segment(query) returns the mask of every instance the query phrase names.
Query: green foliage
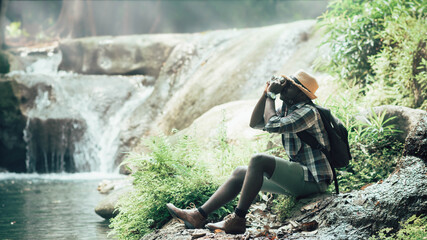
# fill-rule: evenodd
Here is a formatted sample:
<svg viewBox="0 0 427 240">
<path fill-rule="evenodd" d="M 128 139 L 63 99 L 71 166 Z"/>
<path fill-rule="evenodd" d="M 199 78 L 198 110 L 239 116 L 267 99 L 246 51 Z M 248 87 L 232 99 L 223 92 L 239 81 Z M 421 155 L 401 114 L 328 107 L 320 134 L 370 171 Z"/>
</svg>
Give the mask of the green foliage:
<svg viewBox="0 0 427 240">
<path fill-rule="evenodd" d="M 379 231 L 377 235 L 371 237 L 370 240 L 422 240 L 427 238 L 427 215 L 422 215 L 418 217 L 416 215 L 412 215 L 405 223 L 401 223 L 401 228 L 395 233 L 391 232 L 394 230 L 391 228 L 385 228 Z"/>
<path fill-rule="evenodd" d="M 29 36 L 28 32 L 25 32 L 27 31 L 21 29 L 21 22 L 13 22 L 9 24 L 11 25 L 6 26 L 6 33 L 9 37 L 13 38 L 17 38 L 23 36 Z"/>
<path fill-rule="evenodd" d="M 171 218 L 165 206 L 166 203 L 170 202 L 174 203 L 177 207 L 183 208 L 195 206 L 199 206 L 206 201 L 214 192 L 218 188 L 218 184 L 214 180 L 207 170 L 203 163 L 197 160 L 200 154 L 200 148 L 195 141 L 185 135 L 182 139 L 172 146 L 165 137 L 154 137 L 145 143 L 152 152 L 148 154 L 130 154 L 123 164 L 130 164 L 134 170 L 132 174 L 135 190 L 128 195 L 119 200 L 118 206 L 119 214 L 111 221 L 112 235 L 121 239 L 139 239 L 145 234 L 156 228 L 161 227 L 167 220 Z M 230 204 L 223 207 L 211 216 L 216 219 L 228 213 L 233 209 Z"/>
<path fill-rule="evenodd" d="M 329 3 L 329 10 L 320 17 L 319 25 L 326 27 L 327 37 L 324 43 L 331 47 L 330 57 L 323 66 L 318 66 L 318 68 L 338 77 L 343 82 L 347 82 L 350 87 L 357 85 L 363 88 L 375 83 L 375 87 L 373 92 L 362 91 L 361 93 L 366 95 L 370 94 L 382 100 L 376 104 L 390 104 L 397 103 L 412 107 L 419 107 L 424 103 L 426 79 L 425 66 L 427 57 L 426 50 L 426 26 L 425 5 L 422 0 L 375 0 L 371 1 L 357 0 L 334 0 Z M 384 94 L 378 94 L 378 87 L 394 92 L 384 99 Z"/>
<path fill-rule="evenodd" d="M 339 183 L 340 191 L 345 192 L 355 189 L 359 189 L 363 186 L 370 183 L 376 182 L 387 177 L 394 169 L 403 149 L 403 143 L 394 136 L 399 132 L 391 122 L 395 117 L 385 119 L 386 112 L 377 115 L 372 109 L 365 123 L 353 117 L 358 115 L 356 106 L 349 100 L 359 93 L 355 90 L 351 90 L 341 95 L 335 96 L 335 99 L 329 98 L 324 105 L 328 106 L 332 110 L 333 114 L 343 122 L 349 133 L 349 137 L 350 151 L 353 158 L 347 167 L 337 170 L 338 175 L 337 178 Z M 330 184 L 329 191 L 334 192 L 334 186 Z"/>
<path fill-rule="evenodd" d="M 426 41 L 427 43 L 427 27 L 426 20 L 419 20 L 411 16 L 402 16 L 396 15 L 395 18 L 399 21 L 385 22 L 385 30 L 379 33 L 379 37 L 383 40 L 383 47 L 381 52 L 376 55 L 370 57 L 368 61 L 372 64 L 376 77 L 377 81 L 381 81 L 385 83 L 386 87 L 394 86 L 398 94 L 399 98 L 391 99 L 390 103 L 401 103 L 405 105 L 419 107 L 423 105 L 427 107 L 425 100 L 427 96 L 427 74 L 426 70 L 427 56 Z"/>
<path fill-rule="evenodd" d="M 273 212 L 277 213 L 277 216 L 280 221 L 283 222 L 291 216 L 290 214 L 292 210 L 296 205 L 297 201 L 294 196 L 282 195 L 278 195 L 278 197 L 277 198 L 273 200 Z"/>
</svg>

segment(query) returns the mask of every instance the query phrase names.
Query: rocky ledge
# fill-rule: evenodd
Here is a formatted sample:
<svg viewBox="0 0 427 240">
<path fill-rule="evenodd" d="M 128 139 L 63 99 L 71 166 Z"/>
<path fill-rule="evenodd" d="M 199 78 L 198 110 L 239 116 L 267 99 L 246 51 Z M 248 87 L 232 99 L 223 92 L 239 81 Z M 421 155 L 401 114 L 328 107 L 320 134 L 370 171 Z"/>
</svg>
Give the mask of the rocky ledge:
<svg viewBox="0 0 427 240">
<path fill-rule="evenodd" d="M 410 216 L 427 212 L 427 171 L 426 167 L 427 159 L 427 129 L 427 115 L 426 113 L 407 136 L 403 154 L 396 169 L 387 179 L 365 187 L 360 190 L 338 195 L 324 195 L 313 198 L 300 200 L 293 217 L 284 222 L 277 222 L 276 217 L 259 204 L 253 206 L 248 217 L 248 228 L 245 234 L 237 235 L 226 234 L 222 232 L 213 232 L 203 229 L 190 230 L 185 228 L 183 224 L 175 220 L 168 223 L 163 228 L 141 238 L 146 240 L 161 239 L 252 239 L 256 238 L 283 239 L 367 239 L 381 229 L 385 227 L 397 228 L 400 222 L 407 220 Z"/>
</svg>

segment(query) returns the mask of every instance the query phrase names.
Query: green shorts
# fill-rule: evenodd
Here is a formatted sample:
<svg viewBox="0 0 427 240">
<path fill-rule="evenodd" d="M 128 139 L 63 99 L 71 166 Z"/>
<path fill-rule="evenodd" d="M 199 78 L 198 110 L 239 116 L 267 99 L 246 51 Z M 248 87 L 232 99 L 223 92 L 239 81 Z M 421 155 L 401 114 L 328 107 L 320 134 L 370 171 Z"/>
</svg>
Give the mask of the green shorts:
<svg viewBox="0 0 427 240">
<path fill-rule="evenodd" d="M 264 176 L 264 181 L 262 186 L 261 191 L 268 192 L 290 195 L 297 197 L 305 196 L 317 193 L 325 192 L 328 186 L 325 182 L 315 183 L 317 182 L 308 182 L 304 180 L 304 172 L 302 167 L 299 163 L 286 160 L 275 156 L 276 166 L 272 176 Z"/>
</svg>

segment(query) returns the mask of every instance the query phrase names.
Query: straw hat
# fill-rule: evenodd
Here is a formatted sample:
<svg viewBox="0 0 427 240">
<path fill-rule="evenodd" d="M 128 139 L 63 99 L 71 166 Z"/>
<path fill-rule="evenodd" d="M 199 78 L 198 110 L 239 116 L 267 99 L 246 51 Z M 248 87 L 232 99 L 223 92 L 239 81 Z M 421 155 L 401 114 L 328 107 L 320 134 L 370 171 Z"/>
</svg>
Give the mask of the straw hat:
<svg viewBox="0 0 427 240">
<path fill-rule="evenodd" d="M 283 77 L 290 81 L 296 86 L 311 99 L 314 99 L 318 97 L 315 94 L 316 90 L 319 88 L 318 84 L 316 80 L 313 76 L 302 70 L 300 70 L 293 74 L 295 75 L 285 76 Z"/>
</svg>

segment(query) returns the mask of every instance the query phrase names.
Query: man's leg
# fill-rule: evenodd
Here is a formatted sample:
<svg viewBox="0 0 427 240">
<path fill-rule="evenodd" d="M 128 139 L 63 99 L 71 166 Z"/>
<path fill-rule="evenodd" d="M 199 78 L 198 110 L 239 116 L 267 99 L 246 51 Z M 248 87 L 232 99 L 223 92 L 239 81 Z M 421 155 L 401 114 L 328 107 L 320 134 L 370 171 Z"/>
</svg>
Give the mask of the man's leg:
<svg viewBox="0 0 427 240">
<path fill-rule="evenodd" d="M 246 175 L 247 167 L 237 167 L 234 171 L 229 179 L 222 185 L 216 191 L 203 206 L 197 209 L 185 210 L 177 208 L 172 204 L 168 202 L 167 207 L 171 215 L 184 221 L 187 228 L 199 228 L 203 227 L 206 221 L 208 214 L 214 211 L 230 201 L 236 197 L 240 192 Z"/>
<path fill-rule="evenodd" d="M 252 157 L 249 165 L 246 174 L 236 212 L 240 217 L 244 217 L 253 201 L 262 187 L 265 173 L 270 177 L 273 175 L 275 168 L 276 164 L 275 157 L 263 154 L 257 154 Z"/>
<path fill-rule="evenodd" d="M 253 200 L 256 196 L 261 188 L 263 183 L 264 172 L 269 176 L 272 176 L 276 165 L 274 157 L 263 154 L 257 154 L 252 157 L 248 167 L 240 167 L 236 168 L 231 177 L 210 197 L 208 201 L 199 208 L 196 212 L 188 210 L 183 210 L 176 208 L 171 204 L 168 204 L 168 208 L 172 215 L 177 217 L 183 220 L 189 228 L 197 228 L 202 220 L 200 214 L 206 219 L 208 214 L 216 210 L 236 197 L 241 192 L 238 208 L 236 208 L 236 211 L 244 213 L 243 218 Z"/>
<path fill-rule="evenodd" d="M 242 188 L 245 177 L 248 167 L 244 166 L 241 166 L 236 168 L 229 179 L 217 189 L 217 191 L 209 198 L 207 202 L 202 205 L 199 209 L 201 208 L 205 213 L 207 215 L 216 210 L 227 203 L 235 198 L 240 192 Z"/>
<path fill-rule="evenodd" d="M 236 234 L 244 233 L 246 229 L 246 220 L 245 216 L 252 202 L 257 195 L 261 188 L 263 184 L 264 178 L 264 174 L 270 177 L 272 176 L 275 169 L 276 163 L 275 157 L 270 156 L 263 154 L 257 154 L 252 157 L 249 165 L 246 171 L 245 177 L 242 186 L 242 188 L 238 206 L 235 210 L 235 214 L 232 214 L 226 217 L 223 221 L 216 223 L 210 223 L 205 226 L 212 230 L 219 229 L 223 230 L 227 233 Z"/>
</svg>

